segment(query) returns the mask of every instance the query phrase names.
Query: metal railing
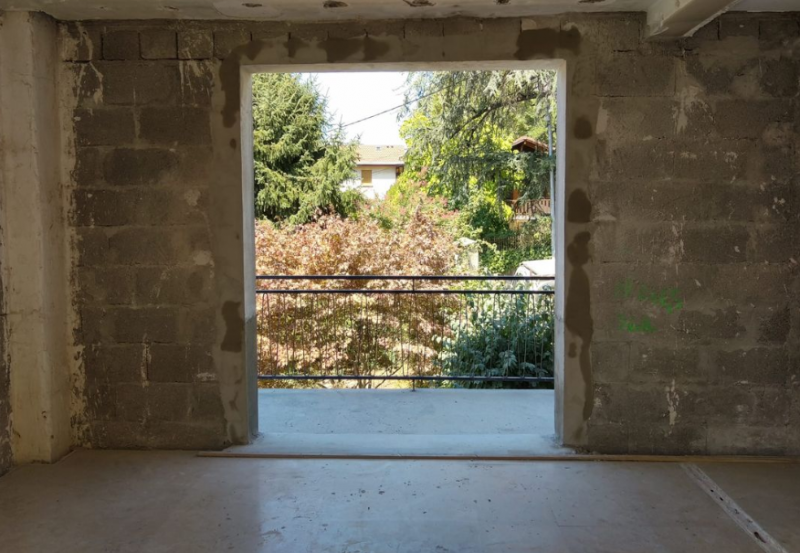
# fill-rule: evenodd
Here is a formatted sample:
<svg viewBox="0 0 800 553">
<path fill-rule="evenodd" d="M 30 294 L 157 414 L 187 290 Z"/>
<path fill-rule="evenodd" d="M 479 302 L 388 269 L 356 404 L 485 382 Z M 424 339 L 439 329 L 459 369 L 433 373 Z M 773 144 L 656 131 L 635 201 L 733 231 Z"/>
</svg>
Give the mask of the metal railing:
<svg viewBox="0 0 800 553">
<path fill-rule="evenodd" d="M 258 312 L 257 317 L 259 378 L 266 385 L 275 385 L 275 381 L 289 381 L 292 386 L 331 386 L 341 383 L 354 387 L 397 386 L 397 380 L 432 386 L 453 385 L 472 387 L 532 387 L 552 382 L 553 352 L 553 290 L 535 289 L 539 277 L 431 276 L 374 275 L 344 276 L 257 276 Z"/>
</svg>

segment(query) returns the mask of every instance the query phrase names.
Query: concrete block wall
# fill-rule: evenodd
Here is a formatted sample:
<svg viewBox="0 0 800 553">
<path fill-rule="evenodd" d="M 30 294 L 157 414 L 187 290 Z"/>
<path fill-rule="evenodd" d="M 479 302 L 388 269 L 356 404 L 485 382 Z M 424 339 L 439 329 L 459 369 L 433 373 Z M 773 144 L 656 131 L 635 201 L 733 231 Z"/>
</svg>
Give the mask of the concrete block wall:
<svg viewBox="0 0 800 553">
<path fill-rule="evenodd" d="M 567 387 L 565 441 L 594 451 L 621 453 L 800 453 L 800 371 L 798 367 L 798 241 L 798 58 L 800 31 L 796 14 L 724 16 L 683 42 L 642 42 L 643 16 L 636 14 L 510 20 L 460 20 L 296 25 L 240 22 L 90 22 L 61 24 L 63 71 L 77 98 L 71 115 L 75 147 L 71 220 L 78 241 L 74 283 L 81 324 L 75 339 L 83 348 L 86 408 L 78 420 L 78 442 L 97 447 L 216 447 L 247 439 L 243 421 L 244 327 L 251 323 L 241 302 L 244 277 L 239 100 L 241 64 L 293 66 L 299 71 L 308 64 L 483 62 L 565 59 L 567 63 L 566 163 L 565 376 Z"/>
<path fill-rule="evenodd" d="M 211 251 L 210 178 L 205 166 L 215 157 L 211 142 L 209 115 L 213 82 L 211 61 L 188 57 L 183 34 L 179 53 L 177 31 L 157 27 L 141 30 L 100 26 L 87 27 L 62 26 L 67 76 L 74 84 L 77 102 L 72 115 L 75 132 L 75 160 L 71 222 L 75 230 L 78 257 L 74 276 L 81 323 L 75 337 L 83 348 L 86 409 L 80 424 L 79 440 L 97 447 L 143 447 L 166 448 L 220 447 L 229 442 L 212 350 L 216 337 L 214 281 L 225 268 L 217 268 Z"/>
<path fill-rule="evenodd" d="M 594 405 L 589 428 L 589 447 L 602 451 L 639 453 L 800 454 L 800 360 L 797 355 L 800 335 L 798 261 L 800 141 L 798 90 L 800 38 L 796 14 L 773 17 L 731 14 L 711 23 L 683 45 L 655 45 L 652 56 L 637 56 L 625 51 L 610 55 L 608 64 L 598 64 L 597 159 L 589 181 L 593 228 L 591 297 L 595 332 L 592 345 Z"/>
<path fill-rule="evenodd" d="M 10 373 L 8 364 L 7 349 L 6 319 L 7 311 L 4 299 L 4 290 L 3 281 L 0 275 L 0 475 L 6 472 L 12 465 L 11 437 Z M 3 245 L 0 241 L 0 274 L 2 276 L 3 253 Z"/>
</svg>

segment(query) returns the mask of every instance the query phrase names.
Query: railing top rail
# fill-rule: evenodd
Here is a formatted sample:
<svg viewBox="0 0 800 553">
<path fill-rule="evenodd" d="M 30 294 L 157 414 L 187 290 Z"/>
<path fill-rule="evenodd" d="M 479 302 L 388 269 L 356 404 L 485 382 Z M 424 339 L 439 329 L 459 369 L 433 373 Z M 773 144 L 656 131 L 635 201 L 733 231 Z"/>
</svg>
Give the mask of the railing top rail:
<svg viewBox="0 0 800 553">
<path fill-rule="evenodd" d="M 405 281 L 534 281 L 553 280 L 553 277 L 545 276 L 476 276 L 472 275 L 454 276 L 444 276 L 440 275 L 432 276 L 388 275 L 257 275 L 256 280 L 346 280 L 382 280 Z"/>
<path fill-rule="evenodd" d="M 290 295 L 309 294 L 364 294 L 369 295 L 392 294 L 421 295 L 431 295 L 435 294 L 450 295 L 554 295 L 554 291 L 550 290 L 458 290 L 436 289 L 418 289 L 414 290 L 400 289 L 257 289 L 256 294 L 286 294 Z"/>
</svg>

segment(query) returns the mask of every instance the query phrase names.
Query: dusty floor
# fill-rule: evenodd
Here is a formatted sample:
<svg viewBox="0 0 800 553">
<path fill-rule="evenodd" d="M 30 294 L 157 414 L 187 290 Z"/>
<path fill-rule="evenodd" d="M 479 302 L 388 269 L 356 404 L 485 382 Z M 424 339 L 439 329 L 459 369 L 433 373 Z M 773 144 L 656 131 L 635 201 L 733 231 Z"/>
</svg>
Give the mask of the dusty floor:
<svg viewBox="0 0 800 553">
<path fill-rule="evenodd" d="M 339 552 L 582 552 L 758 552 L 763 550 L 690 478 L 680 464 L 660 464 L 562 461 L 558 462 L 369 461 L 273 460 L 199 458 L 184 452 L 140 452 L 78 451 L 56 465 L 24 466 L 0 479 L 0 532 L 4 551 L 19 553 L 52 551 L 89 553 L 102 552 Z M 698 465 L 790 552 L 800 548 L 800 465 Z"/>
<path fill-rule="evenodd" d="M 558 447 L 554 430 L 554 390 L 468 390 L 460 389 L 380 390 L 260 390 L 259 395 L 259 429 L 262 434 L 255 444 L 230 450 L 237 451 L 289 454 L 464 455 L 511 455 L 570 454 L 571 450 Z"/>
</svg>

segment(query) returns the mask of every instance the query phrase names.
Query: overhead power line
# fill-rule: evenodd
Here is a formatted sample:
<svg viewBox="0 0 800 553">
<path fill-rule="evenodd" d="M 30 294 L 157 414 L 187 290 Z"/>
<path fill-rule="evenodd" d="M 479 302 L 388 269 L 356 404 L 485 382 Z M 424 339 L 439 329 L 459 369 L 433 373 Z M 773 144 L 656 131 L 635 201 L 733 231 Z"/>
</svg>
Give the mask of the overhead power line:
<svg viewBox="0 0 800 553">
<path fill-rule="evenodd" d="M 398 110 L 425 98 L 429 97 L 457 84 L 456 82 L 450 84 L 415 98 L 397 106 L 390 108 L 358 120 L 350 122 L 340 126 L 343 128 L 357 124 L 391 112 Z"/>
</svg>

